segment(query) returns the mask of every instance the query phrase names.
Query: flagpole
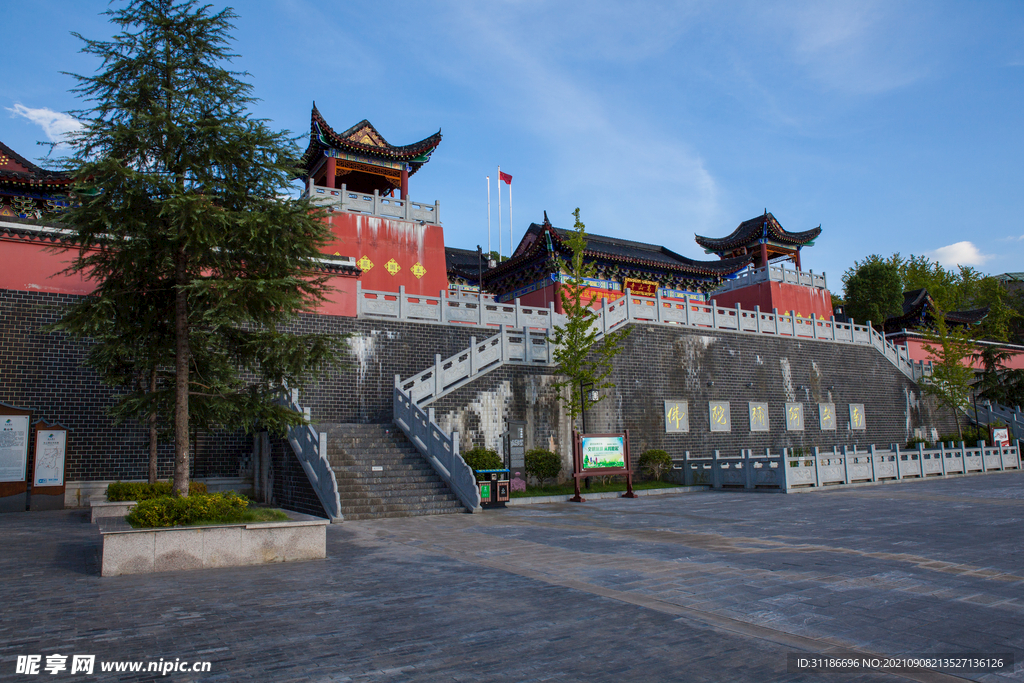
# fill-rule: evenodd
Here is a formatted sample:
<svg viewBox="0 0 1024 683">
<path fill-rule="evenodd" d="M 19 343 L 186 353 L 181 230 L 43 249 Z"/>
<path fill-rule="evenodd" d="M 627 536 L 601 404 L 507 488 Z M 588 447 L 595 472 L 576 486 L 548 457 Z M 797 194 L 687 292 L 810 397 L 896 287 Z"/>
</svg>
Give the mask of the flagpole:
<svg viewBox="0 0 1024 683">
<path fill-rule="evenodd" d="M 498 168 L 498 260 L 502 260 L 502 168 L 500 165 Z"/>
<path fill-rule="evenodd" d="M 510 227 L 510 257 L 511 259 L 514 250 L 513 241 L 513 229 L 514 231 L 513 222 L 512 195 L 511 182 L 508 183 L 509 189 L 509 205 Z M 500 182 L 499 185 L 500 188 Z"/>
<path fill-rule="evenodd" d="M 488 236 L 487 240 L 488 250 L 488 258 L 490 258 L 490 253 L 492 249 L 491 244 L 491 209 L 490 186 L 490 177 L 486 175 L 487 183 L 487 218 Z"/>
</svg>

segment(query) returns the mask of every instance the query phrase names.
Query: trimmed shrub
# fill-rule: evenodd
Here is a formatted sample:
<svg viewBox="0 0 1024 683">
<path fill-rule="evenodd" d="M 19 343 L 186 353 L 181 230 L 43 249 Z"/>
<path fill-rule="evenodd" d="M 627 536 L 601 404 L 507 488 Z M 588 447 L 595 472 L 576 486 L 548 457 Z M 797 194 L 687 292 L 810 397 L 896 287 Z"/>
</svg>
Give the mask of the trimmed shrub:
<svg viewBox="0 0 1024 683">
<path fill-rule="evenodd" d="M 666 451 L 658 449 L 651 449 L 642 453 L 638 463 L 641 470 L 648 476 L 656 480 L 660 481 L 663 473 L 671 468 L 672 463 L 671 458 Z"/>
<path fill-rule="evenodd" d="M 537 478 L 542 486 L 545 479 L 557 477 L 561 471 L 562 467 L 562 462 L 560 456 L 550 451 L 542 449 L 533 449 L 525 453 L 525 468 L 527 472 Z"/>
<path fill-rule="evenodd" d="M 918 445 L 919 444 L 923 444 L 925 449 L 931 448 L 930 447 L 928 440 L 924 438 L 920 437 L 912 437 L 906 444 L 904 448 L 908 450 L 916 450 Z"/>
<path fill-rule="evenodd" d="M 496 451 L 480 447 L 476 447 L 461 454 L 466 463 L 474 470 L 474 473 L 479 470 L 492 470 L 504 468 L 504 463 Z M 477 480 L 483 480 L 485 475 L 477 475 Z"/>
<path fill-rule="evenodd" d="M 173 484 L 169 481 L 165 482 L 161 481 L 153 484 L 142 482 L 124 482 L 116 481 L 108 485 L 106 494 L 108 502 L 129 501 L 140 501 L 163 497 L 171 496 L 173 492 Z M 189 487 L 190 495 L 207 493 L 206 484 L 201 482 L 190 482 Z"/>
<path fill-rule="evenodd" d="M 248 499 L 233 492 L 222 494 L 197 494 L 186 497 L 174 497 L 170 496 L 140 501 L 129 513 L 126 519 L 135 528 L 169 527 L 194 524 L 203 521 L 223 523 L 231 523 L 243 521 L 243 516 L 249 504 Z"/>
</svg>

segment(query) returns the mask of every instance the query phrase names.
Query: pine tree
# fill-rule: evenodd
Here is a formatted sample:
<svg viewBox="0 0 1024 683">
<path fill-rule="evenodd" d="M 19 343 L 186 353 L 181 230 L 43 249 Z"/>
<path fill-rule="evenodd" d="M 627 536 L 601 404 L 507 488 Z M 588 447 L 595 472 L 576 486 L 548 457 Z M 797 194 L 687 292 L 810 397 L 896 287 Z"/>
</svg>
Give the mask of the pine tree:
<svg viewBox="0 0 1024 683">
<path fill-rule="evenodd" d="M 241 73 L 229 70 L 232 10 L 214 11 L 191 0 L 130 0 L 124 7 L 106 12 L 119 31 L 110 41 L 84 40 L 84 50 L 103 62 L 94 76 L 79 76 L 76 91 L 89 105 L 75 114 L 85 126 L 73 139 L 74 155 L 67 165 L 82 182 L 83 201 L 65 217 L 78 253 L 72 268 L 95 280 L 97 290 L 62 319 L 61 329 L 96 340 L 89 360 L 109 380 L 127 388 L 116 411 L 148 422 L 156 412 L 173 412 L 174 491 L 188 495 L 190 425 L 281 431 L 303 418 L 273 403 L 283 384 L 297 386 L 308 372 L 336 359 L 344 344 L 336 336 L 287 334 L 284 328 L 299 313 L 312 310 L 328 289 L 326 274 L 317 270 L 320 251 L 329 234 L 320 216 L 306 201 L 282 198 L 296 172 L 294 142 L 249 113 L 253 91 Z"/>
<path fill-rule="evenodd" d="M 554 334 L 550 341 L 556 345 L 553 354 L 557 367 L 557 373 L 563 377 L 552 385 L 560 391 L 560 398 L 573 425 L 585 410 L 605 397 L 601 395 L 595 402 L 582 392 L 582 387 L 588 385 L 595 389 L 615 387 L 610 378 L 613 358 L 622 351 L 622 343 L 630 331 L 629 327 L 604 335 L 603 340 L 596 324 L 599 315 L 591 306 L 591 299 L 586 294 L 586 279 L 595 275 L 595 266 L 586 262 L 584 256 L 587 244 L 585 228 L 578 207 L 574 212 L 574 233 L 565 241 L 572 254 L 565 268 L 568 279 L 559 290 L 566 322 L 554 328 Z"/>
</svg>

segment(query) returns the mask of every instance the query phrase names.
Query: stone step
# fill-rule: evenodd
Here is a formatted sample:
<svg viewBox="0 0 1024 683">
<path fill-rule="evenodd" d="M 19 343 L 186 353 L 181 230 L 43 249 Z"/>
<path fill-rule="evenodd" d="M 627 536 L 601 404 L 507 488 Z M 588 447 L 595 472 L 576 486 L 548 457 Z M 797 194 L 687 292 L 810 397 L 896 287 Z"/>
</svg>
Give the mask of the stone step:
<svg viewBox="0 0 1024 683">
<path fill-rule="evenodd" d="M 346 520 L 465 512 L 465 508 L 416 448 L 394 424 L 348 424 L 326 423 L 315 426 L 317 430 L 327 434 L 327 458 L 337 479 L 342 512 Z"/>
<path fill-rule="evenodd" d="M 342 504 L 342 512 L 346 519 L 351 515 L 398 516 L 412 516 L 422 514 L 442 514 L 463 512 L 464 508 L 456 501 L 440 501 L 442 502 L 408 504 L 400 503 L 368 504 L 364 505 L 357 502 L 353 504 Z M 400 515 L 396 514 L 387 515 L 381 513 L 405 513 Z"/>
</svg>

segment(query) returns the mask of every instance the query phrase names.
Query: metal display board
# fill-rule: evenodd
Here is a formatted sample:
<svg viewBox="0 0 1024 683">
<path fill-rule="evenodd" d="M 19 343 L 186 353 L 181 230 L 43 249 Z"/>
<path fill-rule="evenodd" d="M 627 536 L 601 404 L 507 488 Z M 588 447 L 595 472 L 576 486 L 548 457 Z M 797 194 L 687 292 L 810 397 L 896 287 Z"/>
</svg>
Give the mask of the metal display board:
<svg viewBox="0 0 1024 683">
<path fill-rule="evenodd" d="M 30 439 L 30 428 L 31 410 L 0 402 L 0 512 L 24 512 L 27 508 L 27 464 Z"/>
<path fill-rule="evenodd" d="M 637 497 L 632 488 L 632 474 L 629 449 L 629 429 L 622 433 L 602 434 L 581 434 L 573 429 L 573 471 L 575 495 L 569 501 L 576 502 L 584 502 L 580 492 L 579 479 L 593 476 L 626 475 L 627 491 L 622 497 L 631 498 Z"/>
<path fill-rule="evenodd" d="M 525 433 L 526 425 L 525 421 L 510 421 L 506 422 L 508 427 L 505 436 L 505 445 L 506 467 L 511 470 L 525 471 Z"/>
<path fill-rule="evenodd" d="M 69 430 L 62 425 L 41 420 L 34 425 L 36 431 L 32 485 L 29 501 L 30 511 L 64 509 L 65 485 L 64 474 Z"/>
</svg>

